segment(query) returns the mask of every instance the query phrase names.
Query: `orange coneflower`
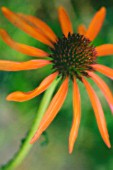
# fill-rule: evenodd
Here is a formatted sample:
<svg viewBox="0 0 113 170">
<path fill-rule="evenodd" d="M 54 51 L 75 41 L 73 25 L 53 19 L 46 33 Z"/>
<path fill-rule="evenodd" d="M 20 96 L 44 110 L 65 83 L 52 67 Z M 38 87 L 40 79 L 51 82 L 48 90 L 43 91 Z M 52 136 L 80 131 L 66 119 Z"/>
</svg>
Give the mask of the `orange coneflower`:
<svg viewBox="0 0 113 170">
<path fill-rule="evenodd" d="M 113 112 L 113 96 L 109 88 L 105 82 L 95 73 L 97 71 L 103 74 L 112 79 L 113 79 L 113 69 L 109 68 L 106 66 L 97 63 L 97 57 L 102 56 L 109 55 L 113 54 L 113 44 L 106 44 L 96 47 L 92 46 L 92 42 L 95 38 L 99 32 L 102 26 L 106 13 L 105 7 L 102 7 L 94 16 L 87 30 L 83 24 L 78 27 L 78 33 L 74 33 L 70 20 L 63 6 L 58 9 L 58 13 L 59 19 L 63 34 L 62 38 L 58 38 L 48 25 L 44 22 L 38 18 L 31 16 L 22 14 L 14 13 L 8 9 L 2 6 L 2 11 L 6 18 L 16 26 L 21 29 L 34 38 L 45 44 L 50 48 L 51 52 L 49 53 L 37 48 L 15 42 L 8 34 L 4 29 L 0 29 L 0 35 L 3 40 L 11 47 L 16 50 L 20 52 L 34 57 L 38 57 L 43 59 L 38 59 L 22 62 L 17 62 L 2 60 L 0 60 L 0 70 L 9 71 L 15 71 L 35 69 L 43 67 L 47 65 L 52 65 L 51 74 L 43 80 L 37 88 L 32 91 L 26 93 L 18 91 L 12 93 L 8 95 L 7 100 L 21 102 L 29 100 L 38 95 L 47 89 L 54 80 L 59 76 L 61 77 L 61 85 L 59 89 L 53 98 L 43 117 L 38 129 L 31 141 L 31 143 L 34 143 L 46 129 L 50 124 L 55 117 L 62 106 L 65 100 L 68 90 L 68 84 L 71 79 L 73 83 L 73 119 L 72 126 L 69 137 L 69 153 L 71 153 L 73 149 L 74 143 L 77 137 L 80 123 L 81 115 L 81 106 L 79 89 L 77 83 L 77 79 L 81 81 L 84 85 L 88 93 L 93 108 L 100 133 L 106 145 L 110 148 L 110 143 L 104 115 L 100 101 L 95 92 L 89 83 L 85 78 L 91 78 L 97 85 L 103 93 L 109 105 L 112 112 Z"/>
</svg>

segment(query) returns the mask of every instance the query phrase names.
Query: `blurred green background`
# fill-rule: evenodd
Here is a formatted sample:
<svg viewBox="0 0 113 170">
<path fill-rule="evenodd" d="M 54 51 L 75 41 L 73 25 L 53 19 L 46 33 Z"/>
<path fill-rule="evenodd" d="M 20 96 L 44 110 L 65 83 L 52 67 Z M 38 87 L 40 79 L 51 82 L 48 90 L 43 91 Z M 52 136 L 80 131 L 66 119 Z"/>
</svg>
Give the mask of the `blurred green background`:
<svg viewBox="0 0 113 170">
<path fill-rule="evenodd" d="M 79 81 L 82 103 L 82 115 L 79 133 L 72 155 L 68 155 L 68 137 L 72 120 L 72 85 L 70 82 L 68 96 L 61 110 L 56 118 L 46 131 L 46 133 L 48 140 L 45 145 L 41 143 L 47 139 L 42 135 L 41 137 L 33 146 L 26 158 L 16 170 L 54 170 L 91 170 L 113 170 L 113 147 L 109 150 L 103 142 L 99 133 L 92 108 L 83 85 Z M 24 91 L 30 91 L 36 87 L 50 71 L 48 67 L 39 70 L 15 72 L 0 72 L 0 165 L 4 164 L 13 157 L 19 148 L 22 139 L 30 128 L 35 118 L 35 116 L 43 94 L 29 101 L 21 103 L 9 102 L 5 100 L 6 96 L 11 92 L 19 90 Z M 6 0 L 4 1 L 0 0 L 0 7 L 5 6 L 16 12 L 20 12 L 37 16 L 48 23 L 58 36 L 61 36 L 62 34 L 58 20 L 57 12 L 57 8 L 61 5 L 65 7 L 70 17 L 73 25 L 75 33 L 78 25 L 84 23 L 87 27 L 94 14 L 101 6 L 105 6 L 107 9 L 107 15 L 102 29 L 94 43 L 96 45 L 107 43 L 113 43 L 113 0 L 97 0 L 99 1 L 91 0 L 53 0 L 23 0 Z M 37 47 L 48 51 L 47 47 L 29 36 L 25 33 L 17 28 L 7 21 L 0 11 L 0 27 L 5 28 L 16 41 Z M 32 58 L 15 51 L 9 47 L 0 39 L 0 59 L 5 59 L 17 61 L 24 61 Z M 91 81 L 90 81 L 97 93 L 102 103 L 108 127 L 112 147 L 113 145 L 113 118 L 107 103 L 103 95 L 95 84 Z M 110 67 L 113 68 L 113 56 L 106 56 L 98 59 L 98 62 Z M 108 84 L 113 93 L 113 82 L 104 76 L 100 75 Z"/>
</svg>

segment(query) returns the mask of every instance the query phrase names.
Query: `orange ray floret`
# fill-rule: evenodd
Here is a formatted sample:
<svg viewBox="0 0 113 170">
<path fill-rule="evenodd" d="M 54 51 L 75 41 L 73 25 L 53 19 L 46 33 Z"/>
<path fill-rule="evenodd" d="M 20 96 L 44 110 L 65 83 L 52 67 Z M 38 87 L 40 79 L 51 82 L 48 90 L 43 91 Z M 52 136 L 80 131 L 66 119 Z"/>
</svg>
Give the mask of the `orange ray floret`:
<svg viewBox="0 0 113 170">
<path fill-rule="evenodd" d="M 74 77 L 73 88 L 73 107 L 74 115 L 73 119 L 72 126 L 69 137 L 69 153 L 72 153 L 74 145 L 74 143 L 78 135 L 78 131 L 80 123 L 81 115 L 81 108 L 80 95 L 78 86 L 75 78 Z"/>
<path fill-rule="evenodd" d="M 20 43 L 14 41 L 8 34 L 5 30 L 1 29 L 0 30 L 0 35 L 1 37 L 7 45 L 16 50 L 24 54 L 31 56 L 38 57 L 42 57 L 49 56 L 49 54 L 42 50 L 34 47 L 29 46 L 24 44 L 20 44 Z"/>
<path fill-rule="evenodd" d="M 8 9 L 4 7 L 2 7 L 2 11 L 5 17 L 13 24 L 24 31 L 31 36 L 36 39 L 43 43 L 52 47 L 53 47 L 53 45 L 49 40 L 39 29 L 35 28 L 34 28 L 31 26 L 20 17 L 19 16 Z"/>
<path fill-rule="evenodd" d="M 49 64 L 51 64 L 51 62 L 47 60 L 31 60 L 23 62 L 17 62 L 6 60 L 0 60 L 0 70 L 7 71 L 17 71 L 26 70 L 30 70 L 40 68 L 45 66 Z"/>
<path fill-rule="evenodd" d="M 72 32 L 73 34 L 73 30 L 71 22 L 67 13 L 63 7 L 60 7 L 58 11 L 58 13 L 59 19 L 63 34 L 67 37 L 70 31 L 71 34 Z"/>
<path fill-rule="evenodd" d="M 91 66 L 97 71 L 103 74 L 111 79 L 113 79 L 113 69 L 110 68 L 106 66 L 99 64 L 95 64 Z"/>
<path fill-rule="evenodd" d="M 14 101 L 15 101 L 21 102 L 29 100 L 35 97 L 43 92 L 47 89 L 57 76 L 59 74 L 56 72 L 52 74 L 45 78 L 41 83 L 35 90 L 28 92 L 24 93 L 26 92 L 17 91 L 12 93 L 7 96 L 7 100 Z"/>
<path fill-rule="evenodd" d="M 30 144 L 31 142 L 31 144 L 35 142 L 46 129 L 50 124 L 55 117 L 62 106 L 65 100 L 67 94 L 68 88 L 68 77 L 67 77 L 62 84 L 59 89 L 55 96 L 53 98 L 47 110 L 44 115 L 44 117 L 43 117 L 38 129 L 31 141 Z"/>
<path fill-rule="evenodd" d="M 113 55 L 113 44 L 104 44 L 96 47 L 97 56 L 98 56 L 101 57 L 99 56 Z"/>
<path fill-rule="evenodd" d="M 105 82 L 98 76 L 94 73 L 92 72 L 88 72 L 89 76 L 91 76 L 91 77 L 94 81 L 99 87 L 102 91 L 111 109 L 111 110 L 113 114 L 113 96 L 109 88 Z"/>
<path fill-rule="evenodd" d="M 103 139 L 103 140 L 108 147 L 109 148 L 111 147 L 109 139 L 109 137 L 108 133 L 105 119 L 101 104 L 98 97 L 97 96 L 95 92 L 89 83 L 83 78 L 82 79 L 82 80 L 85 86 L 89 96 L 92 106 L 93 107 L 96 119 L 100 133 Z"/>
<path fill-rule="evenodd" d="M 24 21 L 28 21 L 26 22 L 32 26 L 32 27 L 40 29 L 52 42 L 56 42 L 57 38 L 57 37 L 50 27 L 44 22 L 40 19 L 36 17 L 28 15 L 21 14 L 17 14 L 24 19 L 26 20 Z"/>
<path fill-rule="evenodd" d="M 86 27 L 82 24 L 78 26 L 78 33 L 82 35 L 85 35 L 87 30 L 86 31 Z"/>
<path fill-rule="evenodd" d="M 87 30 L 87 32 L 85 36 L 91 40 L 94 40 L 99 32 L 103 24 L 106 14 L 106 9 L 107 8 L 103 7 L 94 15 L 94 17 L 91 22 Z"/>
</svg>

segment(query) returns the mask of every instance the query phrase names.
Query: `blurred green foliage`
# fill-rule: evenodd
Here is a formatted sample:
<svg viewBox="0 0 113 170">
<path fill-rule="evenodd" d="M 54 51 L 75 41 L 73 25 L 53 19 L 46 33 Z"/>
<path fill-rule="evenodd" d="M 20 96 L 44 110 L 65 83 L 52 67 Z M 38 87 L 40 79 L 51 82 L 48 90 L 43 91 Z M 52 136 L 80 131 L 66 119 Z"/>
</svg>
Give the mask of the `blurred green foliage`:
<svg viewBox="0 0 113 170">
<path fill-rule="evenodd" d="M 60 170 L 94 170 L 113 170 L 113 149 L 108 149 L 103 142 L 98 131 L 92 107 L 91 108 L 90 102 L 83 85 L 79 81 L 82 103 L 82 116 L 79 133 L 72 155 L 68 155 L 68 137 L 72 120 L 72 85 L 70 82 L 68 95 L 63 107 L 56 118 L 46 132 L 48 140 L 47 144 L 43 146 L 41 144 L 44 139 L 43 135 L 33 147 L 29 154 L 17 170 L 35 170 L 39 169 L 44 170 L 53 170 L 51 169 Z M 43 94 L 29 101 L 21 103 L 7 102 L 5 99 L 8 93 L 16 90 L 29 91 L 35 88 L 50 71 L 49 67 L 33 71 L 11 72 L 0 72 L 0 143 L 0 164 L 6 163 L 19 148 L 20 142 L 32 125 L 40 101 Z M 76 31 L 79 24 L 83 23 L 87 26 L 96 11 L 102 6 L 107 6 L 107 16 L 102 29 L 94 43 L 96 45 L 107 43 L 113 43 L 113 1 L 101 0 L 96 1 L 92 0 L 56 0 L 49 1 L 43 0 L 10 0 L 0 1 L 0 2 L 0 7 L 5 6 L 16 12 L 20 12 L 37 16 L 39 17 L 48 23 L 58 36 L 62 35 L 57 15 L 57 9 L 60 4 L 67 9 L 75 30 Z M 49 49 L 44 45 L 32 38 L 22 31 L 16 28 L 4 18 L 0 11 L 0 27 L 5 28 L 16 41 L 37 47 L 48 51 Z M 10 48 L 0 39 L 0 59 L 5 59 L 17 61 L 24 61 L 30 59 L 31 57 L 26 56 Z M 105 99 L 100 91 L 94 83 L 90 81 L 99 96 L 102 103 L 106 118 L 111 142 L 113 146 L 113 118 L 109 108 Z M 113 68 L 113 56 L 107 56 L 98 59 L 98 62 Z M 113 93 L 113 82 L 107 78 L 101 75 L 108 84 Z"/>
</svg>

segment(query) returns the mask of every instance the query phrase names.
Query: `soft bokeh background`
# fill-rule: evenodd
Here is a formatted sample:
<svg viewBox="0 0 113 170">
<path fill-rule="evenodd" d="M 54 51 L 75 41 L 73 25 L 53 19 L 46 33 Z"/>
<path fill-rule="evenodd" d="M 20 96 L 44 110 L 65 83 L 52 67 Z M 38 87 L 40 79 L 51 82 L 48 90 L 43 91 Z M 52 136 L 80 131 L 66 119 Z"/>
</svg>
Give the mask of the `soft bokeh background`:
<svg viewBox="0 0 113 170">
<path fill-rule="evenodd" d="M 42 142 L 46 140 L 43 135 L 33 146 L 26 158 L 16 170 L 38 170 L 70 170 L 91 170 L 113 170 L 113 118 L 107 103 L 104 97 L 97 86 L 91 81 L 90 81 L 99 96 L 102 103 L 106 118 L 111 142 L 112 148 L 108 149 L 103 142 L 99 133 L 92 108 L 83 85 L 79 83 L 81 93 L 82 105 L 82 116 L 79 133 L 72 155 L 68 155 L 68 137 L 71 125 L 72 119 L 72 85 L 70 82 L 68 95 L 63 107 L 56 118 L 46 131 L 46 133 L 48 140 L 44 146 Z M 27 91 L 34 89 L 49 72 L 49 68 L 45 68 L 38 70 L 32 71 L 10 72 L 0 72 L 0 166 L 12 158 L 19 148 L 22 139 L 30 128 L 31 127 L 37 111 L 42 95 L 24 103 L 9 102 L 4 99 L 10 92 L 18 90 Z M 16 12 L 21 12 L 34 15 L 39 17 L 48 23 L 53 29 L 58 36 L 62 35 L 60 27 L 58 22 L 57 11 L 58 6 L 61 5 L 66 8 L 70 16 L 75 32 L 77 29 L 77 25 L 83 23 L 87 26 L 96 11 L 102 6 L 106 6 L 107 10 L 107 16 L 102 29 L 94 43 L 97 45 L 104 43 L 113 43 L 113 0 L 97 0 L 99 1 L 91 0 L 53 0 L 23 0 L 6 0 L 4 1 L 0 0 L 0 7 L 5 6 Z M 18 29 L 6 20 L 0 10 L 0 27 L 5 28 L 16 41 L 20 42 L 47 50 L 48 48 Z M 24 61 L 31 58 L 13 50 L 9 47 L 0 39 L 0 59 L 7 59 L 17 61 Z M 113 68 L 113 56 L 108 56 L 97 59 L 101 63 Z M 108 84 L 113 93 L 113 82 L 107 78 L 101 75 Z"/>
</svg>

